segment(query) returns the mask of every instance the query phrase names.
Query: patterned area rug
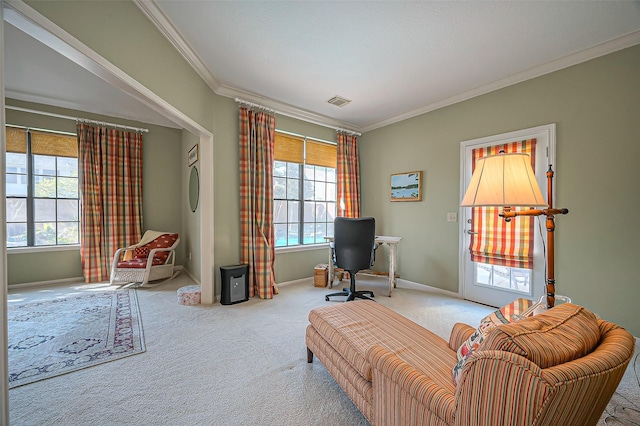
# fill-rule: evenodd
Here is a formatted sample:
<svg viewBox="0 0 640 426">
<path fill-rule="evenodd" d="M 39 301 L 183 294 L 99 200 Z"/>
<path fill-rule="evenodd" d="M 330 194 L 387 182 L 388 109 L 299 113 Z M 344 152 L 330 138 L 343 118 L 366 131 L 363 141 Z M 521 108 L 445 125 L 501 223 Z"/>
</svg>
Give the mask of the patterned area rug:
<svg viewBox="0 0 640 426">
<path fill-rule="evenodd" d="M 128 356 L 144 352 L 145 348 L 140 317 L 135 290 L 119 290 L 80 295 L 57 299 L 8 306 L 8 348 L 9 388 L 20 386 Z"/>
</svg>

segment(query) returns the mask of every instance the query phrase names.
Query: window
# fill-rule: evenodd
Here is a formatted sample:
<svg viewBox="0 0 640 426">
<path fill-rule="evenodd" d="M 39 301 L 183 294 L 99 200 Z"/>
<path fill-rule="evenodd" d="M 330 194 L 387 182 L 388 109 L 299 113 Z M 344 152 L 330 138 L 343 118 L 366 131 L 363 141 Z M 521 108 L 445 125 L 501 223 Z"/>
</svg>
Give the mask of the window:
<svg viewBox="0 0 640 426">
<path fill-rule="evenodd" d="M 274 199 L 274 222 L 276 247 L 326 243 L 324 236 L 333 236 L 333 222 L 336 215 L 336 166 L 337 156 L 336 145 L 308 138 L 276 132 L 274 152 L 273 187 Z"/>
<path fill-rule="evenodd" d="M 77 140 L 75 136 L 7 127 L 6 178 L 6 217 L 7 247 L 53 246 L 75 244 L 79 244 L 79 192 Z"/>
</svg>

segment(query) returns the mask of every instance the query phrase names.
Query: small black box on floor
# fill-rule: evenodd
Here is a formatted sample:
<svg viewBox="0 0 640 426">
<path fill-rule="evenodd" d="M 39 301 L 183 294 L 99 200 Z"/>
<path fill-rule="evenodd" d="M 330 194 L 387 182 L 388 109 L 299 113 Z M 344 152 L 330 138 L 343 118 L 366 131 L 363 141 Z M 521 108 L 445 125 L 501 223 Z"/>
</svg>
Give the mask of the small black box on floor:
<svg viewBox="0 0 640 426">
<path fill-rule="evenodd" d="M 249 266 L 246 264 L 239 264 L 241 265 L 224 266 L 220 267 L 221 280 L 222 284 L 221 291 L 221 304 L 228 305 L 243 302 L 249 300 L 249 282 L 248 278 Z"/>
</svg>

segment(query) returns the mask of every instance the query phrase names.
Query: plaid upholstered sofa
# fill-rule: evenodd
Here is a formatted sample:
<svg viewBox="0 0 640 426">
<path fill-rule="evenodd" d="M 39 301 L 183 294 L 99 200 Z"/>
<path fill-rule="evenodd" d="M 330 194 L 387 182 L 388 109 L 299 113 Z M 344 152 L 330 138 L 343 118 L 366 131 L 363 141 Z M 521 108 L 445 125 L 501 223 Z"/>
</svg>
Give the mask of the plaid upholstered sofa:
<svg viewBox="0 0 640 426">
<path fill-rule="evenodd" d="M 453 378 L 453 368 L 459 364 L 458 349 L 476 333 L 476 328 L 459 323 L 454 326 L 448 342 L 426 329 L 380 304 L 370 301 L 357 301 L 313 309 L 310 313 L 306 336 L 309 363 L 315 354 L 372 425 L 453 425 L 506 426 L 529 425 L 595 425 L 618 385 L 634 352 L 635 339 L 623 328 L 599 319 L 583 307 L 567 303 L 521 321 L 496 326 L 488 331 L 484 340 L 464 362 L 457 381 Z"/>
</svg>

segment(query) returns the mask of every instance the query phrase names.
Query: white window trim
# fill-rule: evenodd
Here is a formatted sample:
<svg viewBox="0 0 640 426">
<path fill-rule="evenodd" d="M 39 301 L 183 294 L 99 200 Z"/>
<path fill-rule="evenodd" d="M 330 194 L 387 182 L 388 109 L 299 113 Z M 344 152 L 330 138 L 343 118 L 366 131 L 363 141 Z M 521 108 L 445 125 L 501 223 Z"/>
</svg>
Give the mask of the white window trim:
<svg viewBox="0 0 640 426">
<path fill-rule="evenodd" d="M 329 243 L 317 243 L 315 244 L 298 245 L 286 246 L 280 246 L 275 248 L 276 254 L 280 253 L 297 252 L 315 250 L 321 249 L 325 250 L 329 247 Z"/>
<path fill-rule="evenodd" d="M 46 246 L 39 246 L 11 247 L 6 249 L 8 254 L 36 253 L 44 252 L 67 251 L 80 250 L 81 248 L 80 244 L 72 244 L 68 245 Z"/>
</svg>

